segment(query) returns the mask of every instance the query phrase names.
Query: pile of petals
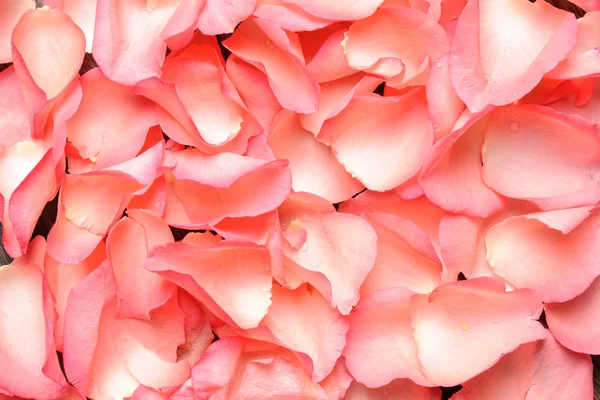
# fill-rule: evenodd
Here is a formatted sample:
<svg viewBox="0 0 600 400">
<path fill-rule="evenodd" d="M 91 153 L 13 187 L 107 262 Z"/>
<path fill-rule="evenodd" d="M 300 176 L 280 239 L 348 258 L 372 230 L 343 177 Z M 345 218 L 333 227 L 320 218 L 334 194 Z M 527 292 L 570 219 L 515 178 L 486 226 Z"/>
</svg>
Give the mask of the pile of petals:
<svg viewBox="0 0 600 400">
<path fill-rule="evenodd" d="M 270 400 L 438 400 L 450 397 L 454 400 L 591 400 L 593 395 L 591 355 L 600 354 L 600 72 L 600 2 L 577 0 L 586 13 L 582 18 L 541 0 L 54 0 L 3 0 L 0 6 L 0 198 L 3 245 L 14 262 L 0 268 L 0 399 Z M 48 235 L 34 235 L 40 217 L 53 207 L 57 212 Z M 83 73 L 79 69 L 93 57 L 96 66 Z"/>
</svg>

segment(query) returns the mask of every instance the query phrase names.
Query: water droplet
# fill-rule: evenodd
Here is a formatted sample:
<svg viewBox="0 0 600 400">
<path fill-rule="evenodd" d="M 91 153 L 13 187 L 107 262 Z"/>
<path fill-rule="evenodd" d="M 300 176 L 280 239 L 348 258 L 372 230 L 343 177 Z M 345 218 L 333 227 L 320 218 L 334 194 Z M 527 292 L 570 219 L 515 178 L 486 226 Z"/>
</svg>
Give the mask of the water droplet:
<svg viewBox="0 0 600 400">
<path fill-rule="evenodd" d="M 457 58 L 458 60 L 459 56 L 454 54 L 453 53 L 452 58 L 456 60 Z"/>
<path fill-rule="evenodd" d="M 505 47 L 505 52 L 511 52 L 511 48 L 509 47 Z"/>
<path fill-rule="evenodd" d="M 516 121 L 511 121 L 509 125 L 509 130 L 512 132 L 517 132 L 520 128 L 520 123 Z"/>
<path fill-rule="evenodd" d="M 514 170 L 515 167 L 513 166 L 515 165 L 511 165 L 510 168 L 512 170 Z"/>
<path fill-rule="evenodd" d="M 437 62 L 436 64 L 437 68 L 441 68 L 442 67 L 442 63 L 441 62 Z"/>
<path fill-rule="evenodd" d="M 503 243 L 504 245 L 508 245 L 508 241 L 504 241 Z"/>
<path fill-rule="evenodd" d="M 269 50 L 273 50 L 274 46 L 272 42 L 268 40 L 266 41 L 267 49 Z"/>
<path fill-rule="evenodd" d="M 30 296 L 28 297 L 29 301 L 32 301 L 32 296 Z"/>
<path fill-rule="evenodd" d="M 316 179 L 317 177 L 316 173 L 315 175 L 314 173 L 312 176 L 313 179 Z"/>
</svg>

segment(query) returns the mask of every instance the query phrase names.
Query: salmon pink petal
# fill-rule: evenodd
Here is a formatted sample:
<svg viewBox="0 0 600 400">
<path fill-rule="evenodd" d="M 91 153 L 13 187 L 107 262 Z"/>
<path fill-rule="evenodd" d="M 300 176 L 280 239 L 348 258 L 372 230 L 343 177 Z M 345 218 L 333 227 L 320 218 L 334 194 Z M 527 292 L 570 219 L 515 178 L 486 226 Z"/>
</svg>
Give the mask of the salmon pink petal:
<svg viewBox="0 0 600 400">
<path fill-rule="evenodd" d="M 44 4 L 52 8 L 59 9 L 66 14 L 80 27 L 84 34 L 86 42 L 86 52 L 91 54 L 94 33 L 96 10 L 98 0 L 44 0 Z"/>
<path fill-rule="evenodd" d="M 307 12 L 300 7 L 294 4 L 288 3 L 283 0 L 257 0 L 254 15 L 264 20 L 268 20 L 286 30 L 295 32 L 316 30 L 324 27 L 332 23 L 332 21 L 315 16 Z"/>
<path fill-rule="evenodd" d="M 464 103 L 460 99 L 451 84 L 448 63 L 449 54 L 443 54 L 435 63 L 435 68 L 431 69 L 426 85 L 426 90 L 430 117 L 434 133 L 434 141 L 436 141 L 452 131 L 454 126 L 465 107 Z"/>
<path fill-rule="evenodd" d="M 292 187 L 295 191 L 309 192 L 322 197 L 333 203 L 342 202 L 364 189 L 363 185 L 351 176 L 336 159 L 331 149 L 326 145 L 318 141 L 312 133 L 304 129 L 300 124 L 297 114 L 285 110 L 278 115 L 273 125 L 273 130 L 269 138 L 268 143 L 276 157 L 280 159 L 285 159 L 291 162 L 289 166 L 292 172 Z"/>
<path fill-rule="evenodd" d="M 300 354 L 298 357 L 306 369 L 312 376 L 314 382 L 322 381 L 331 373 L 346 343 L 346 333 L 348 329 L 348 322 L 342 317 L 338 311 L 330 307 L 329 302 L 317 291 L 308 292 L 306 285 L 292 291 L 276 285 L 272 290 L 272 303 L 267 314 L 261 324 L 269 329 L 282 346 Z"/>
<path fill-rule="evenodd" d="M 493 366 L 502 355 L 512 351 L 522 344 L 545 338 L 546 334 L 542 325 L 536 321 L 543 309 L 542 304 L 530 290 L 517 290 L 506 293 L 504 281 L 492 278 L 478 278 L 465 281 L 447 283 L 434 290 L 427 300 L 415 302 L 412 318 L 412 324 L 418 349 L 417 353 L 425 376 L 433 383 L 444 386 L 453 386 L 473 377 Z"/>
<path fill-rule="evenodd" d="M 374 94 L 354 98 L 340 114 L 326 122 L 318 137 L 325 141 L 329 138 L 334 153 L 342 165 L 369 189 L 379 191 L 389 190 L 405 182 L 417 173 L 433 142 L 433 134 L 426 104 L 417 102 L 416 96 L 410 95 L 400 98 L 385 98 Z"/>
<path fill-rule="evenodd" d="M 147 271 L 144 267 L 147 255 L 152 249 L 174 241 L 172 234 L 167 224 L 161 219 L 150 212 L 142 210 L 131 210 L 127 212 L 131 218 L 125 218 L 116 223 L 107 236 L 107 253 L 114 271 L 118 294 L 117 311 L 117 318 L 126 318 L 149 319 L 151 311 L 165 303 L 172 296 L 175 289 L 174 285 L 154 273 Z"/>
<path fill-rule="evenodd" d="M 577 40 L 574 47 L 564 60 L 559 63 L 556 68 L 546 74 L 546 78 L 553 79 L 569 79 L 578 78 L 590 75 L 596 75 L 600 73 L 600 38 L 600 12 L 589 12 L 577 21 L 579 25 Z"/>
<path fill-rule="evenodd" d="M 182 287 L 205 305 L 217 316 L 224 321 L 244 329 L 256 327 L 265 315 L 270 304 L 272 280 L 270 273 L 270 263 L 268 250 L 246 243 L 228 242 L 204 249 L 188 244 L 176 243 L 156 248 L 151 251 L 144 268 L 156 273 Z"/>
<path fill-rule="evenodd" d="M 470 0 L 461 14 L 457 24 L 449 60 L 450 75 L 456 92 L 472 112 L 480 111 L 490 104 L 499 106 L 511 103 L 521 98 L 535 87 L 540 81 L 544 74 L 550 71 L 569 54 L 577 39 L 578 26 L 574 14 L 558 9 L 543 1 L 534 3 L 511 0 L 492 2 L 477 0 Z"/>
<path fill-rule="evenodd" d="M 163 216 L 166 204 L 166 182 L 164 176 L 160 176 L 153 182 L 146 192 L 140 195 L 134 196 L 127 206 L 127 210 L 138 209 L 143 209 L 148 210 L 159 216 Z"/>
<path fill-rule="evenodd" d="M 58 10 L 52 10 L 46 7 L 28 11 L 21 17 L 12 34 L 13 58 L 17 72 L 21 80 L 33 85 L 44 93 L 47 99 L 53 99 L 59 95 L 77 75 L 83 61 L 85 53 L 85 38 L 83 33 L 70 17 Z"/>
<path fill-rule="evenodd" d="M 0 91 L 5 95 L 0 97 L 0 149 L 11 146 L 19 142 L 29 140 L 32 136 L 32 124 L 33 122 L 14 67 L 12 66 L 0 73 Z"/>
<path fill-rule="evenodd" d="M 501 209 L 505 203 L 504 198 L 485 185 L 482 175 L 481 150 L 484 143 L 487 126 L 487 117 L 474 114 L 464 126 L 442 138 L 436 143 L 424 162 L 419 178 L 420 183 L 426 196 L 434 203 L 448 211 L 478 217 L 487 217 Z"/>
<path fill-rule="evenodd" d="M 309 281 L 330 303 L 332 307 L 338 308 L 343 315 L 348 315 L 354 306 L 358 303 L 360 287 L 374 264 L 377 251 L 377 236 L 370 224 L 363 219 L 354 215 L 339 213 L 322 213 L 310 212 L 292 221 L 283 235 L 299 230 L 306 230 L 306 242 L 297 250 L 284 240 L 283 254 L 300 268 L 313 273 L 312 276 L 321 275 L 318 281 Z"/>
<path fill-rule="evenodd" d="M 201 12 L 198 21 L 198 27 L 203 34 L 210 35 L 215 35 L 229 33 L 233 32 L 237 25 L 253 14 L 257 0 L 206 0 L 204 7 Z"/>
<path fill-rule="evenodd" d="M 448 41 L 444 30 L 436 21 L 426 14 L 418 10 L 404 7 L 387 7 L 379 10 L 371 16 L 354 23 L 346 34 L 347 40 L 345 48 L 349 66 L 356 69 L 376 74 L 388 80 L 389 84 L 393 86 L 409 82 L 415 78 L 423 72 L 424 66 L 428 66 L 430 62 L 438 60 L 441 55 L 449 51 Z"/>
<path fill-rule="evenodd" d="M 594 318 L 600 308 L 600 296 L 598 296 L 600 289 L 600 278 L 596 278 L 589 287 L 580 295 L 571 300 L 561 303 L 549 303 L 545 305 L 547 323 L 552 333 L 561 344 L 575 352 L 591 354 L 600 354 L 600 327 L 594 323 Z"/>
<path fill-rule="evenodd" d="M 2 393 L 27 398 L 36 398 L 43 399 L 56 398 L 67 393 L 68 384 L 61 372 L 54 343 L 53 332 L 54 318 L 53 299 L 42 272 L 45 243 L 42 237 L 34 239 L 26 256 L 17 259 L 11 264 L 0 268 L 0 328 L 3 338 L 0 348 L 0 364 L 11 367 L 0 374 L 0 389 Z"/>
<path fill-rule="evenodd" d="M 325 379 L 320 382 L 320 384 L 327 394 L 329 400 L 339 400 L 343 399 L 349 387 L 353 381 L 353 378 L 350 374 L 346 366 L 344 357 L 340 357 L 337 362 L 332 371 Z"/>
<path fill-rule="evenodd" d="M 592 373 L 593 369 L 590 357 L 586 355 L 575 353 L 561 346 L 552 335 L 548 334 L 546 340 L 536 342 L 523 345 L 513 352 L 506 355 L 493 367 L 489 370 L 463 384 L 463 389 L 452 399 L 461 400 L 481 399 L 486 400 L 499 400 L 510 396 L 510 398 L 523 398 L 529 400 L 562 398 L 568 398 L 572 396 L 583 399 L 591 399 L 593 395 Z"/>
<path fill-rule="evenodd" d="M 77 112 L 67 123 L 67 133 L 68 141 L 77 148 L 81 157 L 85 159 L 91 159 L 95 164 L 95 169 L 102 169 L 128 160 L 136 156 L 144 143 L 149 128 L 158 124 L 154 104 L 146 98 L 132 94 L 132 88 L 115 83 L 106 78 L 99 69 L 93 69 L 84 75 L 81 80 L 83 95 L 81 104 Z M 92 119 L 98 119 L 96 123 L 90 124 Z M 123 135 L 123 130 L 129 134 Z M 113 107 L 118 103 L 118 108 Z"/>
<path fill-rule="evenodd" d="M 395 287 L 402 287 L 418 293 L 429 293 L 439 285 L 442 272 L 442 265 L 429 238 L 420 228 L 410 221 L 388 214 L 364 213 L 363 217 L 371 224 L 377 235 L 377 257 L 374 265 L 361 287 L 361 296 L 365 296 L 375 291 Z"/>
<path fill-rule="evenodd" d="M 489 117 L 489 127 L 483 152 L 483 177 L 486 184 L 495 191 L 508 197 L 531 200 L 545 210 L 592 205 L 600 200 L 600 138 L 591 123 L 577 116 L 565 115 L 544 107 L 523 105 L 511 106 L 494 110 Z M 521 154 L 527 154 L 527 157 L 517 157 Z"/>
<path fill-rule="evenodd" d="M 547 101 L 544 101 L 545 105 L 564 114 L 576 114 L 596 124 L 600 123 L 600 113 L 598 113 L 598 108 L 600 104 L 600 86 L 597 79 L 591 79 L 587 78 L 582 80 L 583 85 L 578 85 L 573 81 L 565 81 L 573 83 L 567 92 L 562 94 L 555 99 L 548 95 Z M 587 86 L 592 86 L 590 94 L 583 95 L 588 92 Z"/>
<path fill-rule="evenodd" d="M 223 43 L 235 55 L 259 69 L 268 76 L 270 86 L 281 105 L 285 108 L 295 112 L 304 113 L 314 112 L 318 109 L 319 93 L 319 85 L 308 73 L 301 51 L 297 35 L 283 30 L 269 21 L 258 19 L 249 19 L 240 24 L 236 32 Z"/>
<path fill-rule="evenodd" d="M 34 5 L 31 0 L 8 0 L 3 2 L 0 14 L 0 63 L 8 63 L 12 62 L 11 47 L 11 35 L 20 18 L 27 10 L 31 9 Z"/>
<path fill-rule="evenodd" d="M 189 294 L 182 289 L 179 289 L 177 298 L 178 304 L 185 316 L 184 326 L 185 336 L 185 343 L 179 345 L 177 349 L 177 360 L 187 360 L 190 366 L 194 366 L 198 362 L 215 338 L 211 326 L 210 317 L 201 304 L 198 302 Z"/>
<path fill-rule="evenodd" d="M 308 71 L 319 83 L 332 81 L 346 77 L 356 73 L 356 70 L 349 66 L 345 51 L 344 45 L 345 36 L 348 30 L 343 29 L 331 34 L 323 43 L 307 65 Z"/>
<path fill-rule="evenodd" d="M 59 195 L 58 214 L 57 219 L 48 236 L 48 253 L 57 260 L 66 263 L 77 263 L 87 258 L 122 213 L 131 198 L 147 189 L 155 178 L 164 154 L 164 144 L 160 143 L 134 159 L 100 171 L 93 171 L 78 175 L 67 175 L 64 182 Z M 72 246 L 73 237 L 77 237 L 77 245 Z"/>
<path fill-rule="evenodd" d="M 160 71 L 165 57 L 166 47 L 166 38 L 163 33 L 182 0 L 175 0 L 140 2 L 134 2 L 119 0 L 98 0 L 93 46 L 93 56 L 107 78 L 113 81 L 126 85 L 134 85 L 143 79 L 160 76 Z"/>
<path fill-rule="evenodd" d="M 283 0 L 284 2 L 298 5 L 311 14 L 323 18 L 334 20 L 359 20 L 372 15 L 383 2 L 385 0 L 368 0 L 359 2 L 347 1 L 335 1 L 331 0 L 318 2 L 314 2 L 310 0 Z"/>
<path fill-rule="evenodd" d="M 432 386 L 422 373 L 417 354 L 417 347 L 411 324 L 411 299 L 414 293 L 407 289 L 395 287 L 374 292 L 362 298 L 360 302 L 349 317 L 350 328 L 347 335 L 347 344 L 343 353 L 349 371 L 357 381 L 370 388 L 383 387 L 398 378 L 408 378 L 417 383 L 423 385 Z"/>
<path fill-rule="evenodd" d="M 350 386 L 344 400 L 376 400 L 380 399 L 401 400 L 440 400 L 443 392 L 438 388 L 432 388 L 420 386 L 407 379 L 397 379 L 382 387 L 373 389 L 367 387 L 355 381 Z"/>
</svg>

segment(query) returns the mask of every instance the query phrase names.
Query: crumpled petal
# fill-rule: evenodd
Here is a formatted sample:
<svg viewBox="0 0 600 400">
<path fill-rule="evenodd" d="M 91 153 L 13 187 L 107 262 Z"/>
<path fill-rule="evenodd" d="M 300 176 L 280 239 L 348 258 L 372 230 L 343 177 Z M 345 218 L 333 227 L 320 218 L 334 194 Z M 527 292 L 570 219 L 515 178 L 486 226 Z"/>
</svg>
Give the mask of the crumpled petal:
<svg viewBox="0 0 600 400">
<path fill-rule="evenodd" d="M 325 0 L 317 2 L 310 0 L 283 0 L 285 3 L 296 4 L 311 14 L 323 18 L 333 20 L 360 20 L 372 15 L 383 2 L 385 0 L 365 0 L 358 2 L 350 0 Z"/>
<path fill-rule="evenodd" d="M 440 400 L 443 392 L 438 388 L 434 388 L 419 386 L 408 379 L 396 379 L 385 386 L 373 389 L 365 386 L 355 381 L 350 386 L 344 400 L 377 400 L 381 399 L 400 400 Z"/>
<path fill-rule="evenodd" d="M 377 236 L 370 224 L 360 217 L 351 214 L 307 212 L 300 217 L 293 219 L 283 234 L 284 239 L 283 248 L 283 255 L 296 265 L 289 266 L 306 281 L 316 288 L 330 303 L 332 307 L 338 308 L 343 315 L 348 315 L 352 309 L 359 301 L 359 290 L 367 275 L 372 268 L 375 261 L 377 250 Z M 299 235 L 304 237 L 300 242 L 294 240 Z"/>
<path fill-rule="evenodd" d="M 283 0 L 257 0 L 254 15 L 264 20 L 268 20 L 286 30 L 295 32 L 316 30 L 324 27 L 332 23 L 333 21 L 315 16 L 307 12 L 303 9 L 295 4 L 287 3 Z"/>
<path fill-rule="evenodd" d="M 67 174 L 59 195 L 58 214 L 56 222 L 48 235 L 48 253 L 57 260 L 64 263 L 77 263 L 87 258 L 102 239 L 107 233 L 113 223 L 120 217 L 128 202 L 134 195 L 141 193 L 149 187 L 155 178 L 162 161 L 164 153 L 164 144 L 160 143 L 137 157 L 118 165 L 97 171 L 93 171 L 77 175 Z M 72 240 L 77 240 L 77 246 L 72 245 Z"/>
<path fill-rule="evenodd" d="M 158 275 L 149 271 L 144 268 L 147 255 L 152 249 L 174 241 L 172 234 L 167 224 L 160 218 L 150 212 L 143 210 L 128 210 L 128 215 L 113 226 L 107 237 L 107 253 L 115 275 L 118 296 L 116 314 L 118 318 L 126 318 L 149 319 L 151 311 L 164 304 L 171 298 L 175 290 L 175 286 Z"/>
<path fill-rule="evenodd" d="M 53 328 L 54 320 L 53 298 L 42 272 L 45 247 L 44 238 L 38 237 L 32 241 L 27 255 L 17 259 L 11 264 L 0 268 L 0 330 L 2 337 L 0 344 L 0 364 L 6 367 L 0 373 L 0 392 L 7 394 L 26 398 L 51 399 L 67 394 L 69 385 L 61 371 L 56 353 Z"/>
<path fill-rule="evenodd" d="M 544 210 L 593 205 L 600 200 L 600 138 L 591 123 L 577 116 L 561 114 L 545 107 L 522 105 L 510 106 L 494 110 L 489 116 L 489 126 L 482 155 L 484 181 L 490 188 L 507 197 L 532 200 Z M 518 156 L 527 153 L 527 157 Z"/>
<path fill-rule="evenodd" d="M 545 340 L 522 345 L 515 351 L 506 355 L 494 366 L 480 375 L 462 384 L 463 389 L 453 396 L 452 400 L 499 400 L 509 398 L 531 400 L 570 398 L 589 399 L 593 398 L 593 367 L 590 357 L 586 355 L 572 352 L 560 345 L 552 335 L 548 334 Z"/>
<path fill-rule="evenodd" d="M 429 298 L 416 300 L 412 312 L 412 324 L 417 345 L 417 353 L 424 375 L 434 384 L 444 386 L 455 386 L 475 376 L 493 366 L 502 355 L 512 351 L 522 344 L 545 338 L 546 332 L 542 325 L 536 321 L 544 307 L 531 290 L 521 289 L 505 293 L 505 283 L 498 279 L 484 277 L 445 284 L 434 290 Z"/>
<path fill-rule="evenodd" d="M 479 112 L 490 104 L 498 106 L 509 104 L 521 98 L 535 87 L 545 73 L 550 71 L 569 54 L 577 39 L 578 24 L 573 14 L 556 8 L 544 1 L 531 3 L 518 0 L 488 1 L 470 0 L 461 14 L 457 24 L 449 60 L 450 76 L 457 94 L 466 104 L 471 112 Z"/>
<path fill-rule="evenodd" d="M 571 300 L 561 303 L 547 303 L 545 306 L 547 323 L 552 333 L 559 342 L 564 346 L 576 352 L 590 354 L 600 354 L 600 327 L 594 322 L 600 306 L 600 296 L 597 295 L 600 290 L 600 277 L 594 280 L 590 286 L 580 295 Z"/>
<path fill-rule="evenodd" d="M 287 159 L 290 163 L 289 167 L 292 172 L 292 188 L 298 192 L 309 192 L 322 197 L 333 203 L 342 202 L 364 189 L 363 185 L 351 176 L 337 160 L 332 151 L 328 146 L 318 141 L 312 133 L 304 129 L 300 124 L 297 114 L 284 110 L 276 117 L 268 143 L 274 154 L 279 159 Z"/>
<path fill-rule="evenodd" d="M 446 210 L 455 213 L 478 217 L 488 217 L 501 209 L 505 204 L 505 199 L 486 185 L 482 177 L 481 148 L 484 143 L 488 120 L 486 116 L 474 114 L 464 126 L 452 132 L 435 143 L 434 147 L 425 160 L 419 176 L 419 182 L 429 200 Z"/>
<path fill-rule="evenodd" d="M 442 272 L 442 265 L 428 236 L 416 225 L 412 222 L 389 214 L 369 213 L 362 213 L 363 218 L 374 228 L 377 235 L 377 257 L 374 265 L 361 287 L 361 298 L 375 291 L 395 287 L 407 288 L 416 293 L 429 293 L 439 285 Z"/>
<path fill-rule="evenodd" d="M 149 128 L 158 124 L 154 104 L 146 98 L 132 94 L 132 88 L 113 82 L 104 76 L 99 68 L 88 71 L 81 79 L 83 94 L 81 105 L 75 114 L 67 123 L 67 139 L 78 151 L 81 158 L 92 160 L 95 169 L 101 169 L 122 163 L 136 156 L 143 146 Z"/>
<path fill-rule="evenodd" d="M 0 63 L 7 63 L 12 62 L 11 45 L 11 35 L 21 16 L 28 10 L 34 8 L 34 3 L 30 0 L 7 0 L 2 2 L 2 5 L 0 9 Z"/>
<path fill-rule="evenodd" d="M 91 54 L 95 25 L 96 8 L 98 0 L 44 0 L 44 4 L 55 9 L 59 9 L 70 17 L 80 28 L 84 34 L 86 42 L 86 52 Z"/>
<path fill-rule="evenodd" d="M 274 94 L 284 108 L 300 113 L 314 112 L 318 109 L 319 93 L 319 87 L 314 78 L 309 75 L 301 51 L 297 35 L 286 31 L 268 21 L 255 18 L 242 22 L 233 35 L 223 43 L 233 54 L 256 67 L 267 75 Z"/>
<path fill-rule="evenodd" d="M 233 32 L 237 25 L 253 14 L 257 0 L 206 0 L 199 17 L 198 22 L 198 27 L 201 32 L 207 35 L 213 35 L 224 34 Z"/>
<path fill-rule="evenodd" d="M 175 243 L 156 248 L 150 252 L 145 268 L 182 287 L 202 303 L 219 318 L 229 324 L 245 329 L 256 327 L 266 314 L 270 304 L 272 280 L 270 273 L 270 263 L 268 250 L 249 243 L 230 241 L 226 241 L 207 248 L 200 248 L 191 244 Z"/>
<path fill-rule="evenodd" d="M 426 104 L 420 101 L 421 96 L 417 94 L 410 94 L 397 98 L 388 98 L 373 94 L 354 98 L 342 112 L 325 123 L 318 137 L 323 141 L 329 141 L 336 157 L 346 169 L 369 189 L 379 191 L 389 190 L 403 183 L 417 173 L 426 155 L 433 143 L 433 134 Z"/>
<path fill-rule="evenodd" d="M 13 61 L 21 82 L 42 92 L 48 100 L 58 96 L 78 74 L 85 54 L 85 38 L 83 33 L 70 17 L 58 10 L 53 10 L 46 7 L 25 12 L 15 27 L 12 36 Z"/>
<path fill-rule="evenodd" d="M 406 84 L 419 76 L 430 63 L 438 60 L 441 55 L 449 51 L 448 41 L 444 30 L 436 21 L 426 14 L 418 10 L 404 7 L 387 7 L 379 10 L 371 16 L 357 22 L 352 25 L 346 35 L 347 39 L 345 46 L 349 66 L 355 69 L 361 70 L 381 76 L 392 86 Z"/>
</svg>

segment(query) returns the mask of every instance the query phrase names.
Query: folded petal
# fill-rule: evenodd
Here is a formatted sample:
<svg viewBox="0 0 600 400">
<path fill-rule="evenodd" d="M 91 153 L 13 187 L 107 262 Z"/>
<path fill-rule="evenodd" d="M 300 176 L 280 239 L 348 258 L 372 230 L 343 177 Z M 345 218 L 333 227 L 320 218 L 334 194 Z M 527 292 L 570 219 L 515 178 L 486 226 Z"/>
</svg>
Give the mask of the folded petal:
<svg viewBox="0 0 600 400">
<path fill-rule="evenodd" d="M 295 4 L 287 3 L 283 0 L 257 0 L 254 15 L 264 20 L 268 20 L 284 29 L 295 32 L 316 30 L 331 24 L 333 21 L 315 16 L 307 12 L 303 9 Z"/>
<path fill-rule="evenodd" d="M 329 301 L 332 307 L 338 308 L 343 315 L 347 315 L 358 302 L 360 288 L 375 261 L 377 250 L 377 237 L 375 232 L 368 222 L 355 215 L 339 213 L 324 213 L 308 212 L 301 217 L 294 219 L 283 233 L 284 239 L 298 231 L 305 232 L 305 240 L 297 249 L 285 239 L 283 245 L 283 255 L 295 263 L 299 274 L 304 270 L 309 272 L 309 282 Z"/>
<path fill-rule="evenodd" d="M 45 7 L 28 11 L 21 17 L 12 34 L 13 58 L 17 72 L 20 78 L 27 86 L 33 85 L 44 93 L 47 99 L 52 99 L 58 96 L 77 75 L 84 58 L 86 41 L 82 31 L 69 16 L 58 10 L 52 10 Z"/>
<path fill-rule="evenodd" d="M 417 353 L 424 374 L 432 383 L 443 386 L 453 386 L 473 377 L 493 366 L 502 355 L 512 351 L 522 344 L 545 338 L 546 334 L 542 325 L 536 321 L 543 309 L 542 304 L 530 290 L 516 290 L 512 292 L 505 292 L 505 284 L 501 280 L 492 278 L 477 278 L 464 281 L 447 283 L 434 290 L 428 299 L 415 302 L 412 314 L 412 324 L 418 349 Z"/>
<path fill-rule="evenodd" d="M 375 400 L 383 398 L 393 400 L 440 400 L 443 392 L 438 388 L 432 388 L 420 386 L 416 384 L 408 379 L 397 379 L 382 387 L 371 389 L 355 381 L 350 386 L 344 400 Z"/>
<path fill-rule="evenodd" d="M 407 289 L 401 288 L 391 288 L 383 290 L 376 291 L 363 298 L 349 317 L 350 328 L 347 335 L 347 344 L 342 355 L 346 358 L 346 365 L 354 378 L 360 383 L 370 388 L 385 386 L 396 379 L 407 378 L 421 385 L 432 386 L 421 372 L 421 368 L 417 355 L 417 346 L 411 324 L 411 299 L 414 293 Z"/>
<path fill-rule="evenodd" d="M 268 250 L 248 243 L 226 242 L 204 249 L 188 244 L 176 243 L 156 248 L 150 252 L 145 268 L 182 287 L 205 305 L 221 320 L 244 329 L 256 327 L 265 315 L 270 304 L 272 282 Z"/>
<path fill-rule="evenodd" d="M 568 91 L 561 96 L 555 99 L 548 95 L 544 102 L 546 106 L 551 108 L 564 114 L 576 114 L 596 124 L 600 122 L 600 113 L 598 113 L 598 107 L 600 103 L 600 86 L 597 79 L 586 78 L 580 81 L 582 85 L 575 84 L 573 80 L 563 82 L 571 84 Z M 590 94 L 588 87 L 592 86 Z M 555 91 L 558 91 L 558 86 Z"/>
<path fill-rule="evenodd" d="M 390 190 L 411 178 L 419 169 L 433 142 L 433 134 L 426 104 L 419 102 L 420 96 L 411 94 L 398 98 L 387 98 L 374 94 L 354 98 L 342 112 L 325 123 L 318 137 L 325 141 L 329 139 L 336 157 L 346 169 L 369 189 L 379 191 Z"/>
<path fill-rule="evenodd" d="M 203 34 L 212 35 L 224 34 L 233 32 L 237 25 L 251 16 L 255 8 L 256 0 L 206 0 L 204 7 L 201 12 L 198 21 L 198 27 Z"/>
<path fill-rule="evenodd" d="M 486 185 L 482 176 L 481 149 L 484 143 L 488 117 L 476 114 L 471 116 L 465 125 L 437 141 L 424 162 L 419 177 L 419 182 L 429 200 L 446 210 L 455 213 L 478 217 L 487 217 L 501 209 L 505 204 L 504 198 Z"/>
<path fill-rule="evenodd" d="M 54 318 L 53 299 L 42 272 L 45 243 L 42 237 L 34 239 L 26 256 L 17 259 L 11 264 L 0 268 L 0 330 L 2 337 L 0 348 L 0 364 L 11 367 L 0 372 L 0 391 L 6 394 L 28 398 L 47 399 L 56 398 L 68 392 L 68 384 L 61 371 L 56 353 L 53 330 Z"/>
<path fill-rule="evenodd" d="M 387 7 L 379 10 L 371 16 L 356 22 L 350 28 L 346 35 L 347 39 L 345 46 L 349 66 L 355 69 L 362 70 L 378 75 L 386 79 L 391 86 L 408 83 L 422 73 L 424 68 L 432 62 L 438 60 L 441 55 L 449 51 L 448 41 L 442 27 L 432 18 L 419 10 L 403 7 Z"/>
<path fill-rule="evenodd" d="M 511 106 L 494 110 L 489 116 L 489 126 L 482 155 L 483 177 L 486 184 L 495 191 L 508 197 L 531 200 L 545 210 L 591 205 L 600 200 L 600 138 L 591 123 L 577 116 L 565 115 L 542 106 Z M 520 157 L 524 153 L 528 157 Z"/>
<path fill-rule="evenodd" d="M 331 33 L 318 49 L 318 50 L 307 65 L 308 71 L 319 83 L 331 81 L 355 74 L 357 71 L 349 66 L 345 51 L 345 39 L 348 29 L 342 29 L 335 32 Z"/>
<path fill-rule="evenodd" d="M 304 113 L 314 112 L 318 109 L 319 87 L 316 81 L 309 75 L 301 52 L 297 35 L 286 31 L 268 21 L 254 18 L 244 21 L 230 38 L 225 41 L 224 45 L 238 57 L 251 64 L 263 72 L 268 76 L 270 86 L 281 105 L 285 108 L 295 112 Z"/>
<path fill-rule="evenodd" d="M 337 160 L 329 147 L 316 139 L 314 135 L 303 128 L 297 115 L 286 110 L 280 113 L 274 121 L 272 133 L 267 141 L 277 159 L 287 159 L 290 163 L 289 167 L 292 172 L 292 188 L 296 191 L 313 193 L 326 199 L 332 203 L 336 203 L 344 201 L 362 190 L 364 186 L 350 175 Z"/>
<path fill-rule="evenodd" d="M 59 9 L 70 17 L 80 28 L 84 33 L 86 44 L 86 52 L 91 54 L 94 33 L 96 10 L 98 0 L 44 0 L 44 4 L 52 8 Z"/>
<path fill-rule="evenodd" d="M 538 84 L 545 73 L 550 71 L 569 54 L 577 39 L 578 26 L 574 14 L 558 9 L 543 1 L 533 3 L 516 0 L 506 0 L 491 2 L 476 0 L 470 0 L 460 16 L 456 28 L 449 61 L 450 74 L 455 91 L 472 112 L 482 111 L 489 104 L 498 106 L 511 103 L 521 98 Z"/>
</svg>

